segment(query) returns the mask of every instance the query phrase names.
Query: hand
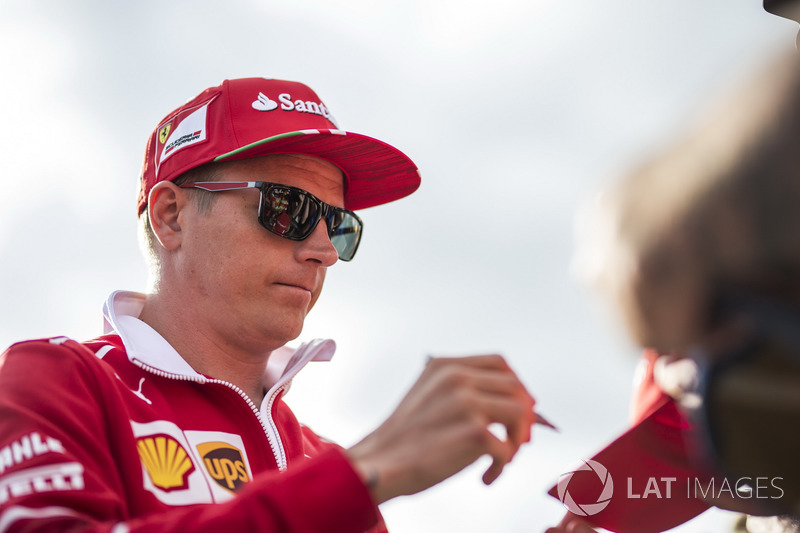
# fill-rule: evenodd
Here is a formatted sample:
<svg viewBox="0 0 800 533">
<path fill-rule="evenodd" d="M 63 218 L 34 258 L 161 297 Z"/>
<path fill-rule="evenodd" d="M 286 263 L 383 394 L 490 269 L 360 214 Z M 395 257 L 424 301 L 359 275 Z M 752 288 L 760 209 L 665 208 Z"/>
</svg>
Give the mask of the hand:
<svg viewBox="0 0 800 533">
<path fill-rule="evenodd" d="M 596 530 L 592 528 L 577 516 L 568 512 L 558 526 L 548 528 L 545 533 L 596 533 Z"/>
<path fill-rule="evenodd" d="M 354 465 L 368 484 L 377 504 L 397 496 L 419 492 L 453 475 L 484 455 L 492 456 L 493 462 L 482 478 L 489 485 L 500 475 L 505 465 L 510 462 L 522 444 L 531 440 L 531 426 L 537 420 L 533 409 L 535 401 L 502 357 L 497 355 L 458 358 L 434 358 L 429 361 L 420 377 L 390 417 L 376 430 L 349 450 Z M 506 428 L 505 439 L 498 438 L 489 429 L 490 424 L 499 424 Z"/>
</svg>

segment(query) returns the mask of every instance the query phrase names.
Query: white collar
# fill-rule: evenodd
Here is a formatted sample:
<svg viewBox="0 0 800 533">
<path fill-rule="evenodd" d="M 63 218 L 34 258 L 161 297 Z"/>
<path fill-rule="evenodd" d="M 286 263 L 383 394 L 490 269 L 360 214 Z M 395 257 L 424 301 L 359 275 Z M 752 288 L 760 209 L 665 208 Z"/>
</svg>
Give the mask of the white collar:
<svg viewBox="0 0 800 533">
<path fill-rule="evenodd" d="M 124 345 L 129 359 L 168 373 L 203 380 L 207 379 L 192 368 L 183 358 L 158 332 L 138 318 L 142 310 L 146 298 L 145 294 L 128 291 L 116 291 L 110 294 L 103 306 L 104 324 L 104 334 L 115 333 L 119 335 Z M 310 361 L 328 361 L 334 356 L 335 344 L 332 339 L 315 339 L 296 348 L 285 346 L 273 351 L 269 358 L 265 374 L 265 383 L 271 385 L 270 390 L 275 390 L 290 380 Z"/>
</svg>

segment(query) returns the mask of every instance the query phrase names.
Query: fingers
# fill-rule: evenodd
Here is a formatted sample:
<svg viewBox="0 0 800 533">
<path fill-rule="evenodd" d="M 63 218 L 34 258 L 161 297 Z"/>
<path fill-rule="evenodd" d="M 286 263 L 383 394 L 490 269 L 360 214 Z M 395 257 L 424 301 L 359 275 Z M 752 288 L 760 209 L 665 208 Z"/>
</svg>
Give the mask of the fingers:
<svg viewBox="0 0 800 533">
<path fill-rule="evenodd" d="M 483 476 L 483 482 L 488 485 L 495 481 L 501 474 L 505 465 L 511 461 L 523 443 L 529 442 L 531 438 L 531 429 L 536 420 L 534 410 L 535 400 L 502 357 L 494 355 L 451 358 L 433 358 L 429 360 L 427 371 L 438 376 L 442 387 L 460 391 L 460 398 L 465 414 L 475 418 L 475 422 L 484 433 L 486 453 L 492 457 L 492 463 Z M 491 424 L 500 424 L 506 428 L 506 439 L 500 439 L 488 430 Z"/>
<path fill-rule="evenodd" d="M 532 424 L 536 421 L 534 410 L 535 400 L 502 357 L 493 355 L 455 358 L 434 358 L 429 361 L 427 371 L 433 375 L 433 387 L 460 392 L 460 400 L 469 414 L 478 414 L 484 417 L 483 423 L 487 426 L 492 423 L 499 423 L 506 427 L 507 439 L 514 446 L 514 452 L 524 443 L 530 441 Z"/>
<path fill-rule="evenodd" d="M 487 471 L 483 474 L 482 479 L 483 483 L 487 485 L 491 485 L 501 474 L 506 464 L 507 463 L 495 460 Z"/>
<path fill-rule="evenodd" d="M 483 416 L 481 423 L 487 427 L 491 424 L 500 424 L 506 428 L 506 437 L 505 441 L 513 447 L 514 454 L 522 444 L 531 441 L 531 428 L 536 420 L 531 404 L 527 402 L 520 402 L 516 398 L 497 395 L 488 395 L 484 393 L 477 393 L 471 406 L 474 412 Z"/>
<path fill-rule="evenodd" d="M 500 440 L 487 430 L 487 446 L 489 450 L 488 454 L 492 457 L 492 463 L 482 476 L 482 480 L 484 484 L 489 485 L 493 483 L 501 474 L 506 464 L 509 463 L 517 451 L 518 447 L 512 449 L 508 442 Z"/>
<path fill-rule="evenodd" d="M 535 405 L 535 400 L 510 368 L 482 367 L 459 362 L 463 360 L 437 358 L 430 361 L 430 372 L 439 372 L 447 376 L 453 386 L 459 386 L 470 387 L 491 394 L 513 394 Z"/>
<path fill-rule="evenodd" d="M 535 401 L 502 357 L 489 355 L 459 358 L 438 358 L 430 360 L 421 376 L 388 419 L 373 432 L 347 451 L 364 480 L 378 479 L 376 483 L 370 482 L 370 490 L 376 502 L 380 503 L 399 495 L 419 492 L 453 475 L 482 456 L 489 455 L 493 461 L 483 476 L 484 483 L 493 483 L 513 458 L 521 445 L 531 439 L 531 426 L 537 421 L 533 409 Z M 496 423 L 505 428 L 505 435 L 495 435 L 489 427 Z"/>
<path fill-rule="evenodd" d="M 444 366 L 449 366 L 468 367 L 485 370 L 492 370 L 507 373 L 516 376 L 504 358 L 499 355 L 493 354 L 491 355 L 481 355 L 461 357 L 429 357 L 427 367 L 434 368 Z"/>
</svg>

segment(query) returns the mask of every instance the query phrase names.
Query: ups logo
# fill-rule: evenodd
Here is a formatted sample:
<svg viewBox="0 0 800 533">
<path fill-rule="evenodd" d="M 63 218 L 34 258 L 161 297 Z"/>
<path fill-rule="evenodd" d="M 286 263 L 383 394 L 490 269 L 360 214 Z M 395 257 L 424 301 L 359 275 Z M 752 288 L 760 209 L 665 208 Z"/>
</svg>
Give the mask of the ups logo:
<svg viewBox="0 0 800 533">
<path fill-rule="evenodd" d="M 196 445 L 204 466 L 213 479 L 223 488 L 231 492 L 235 492 L 250 481 L 251 477 L 248 468 L 239 449 L 227 443 L 221 442 L 209 442 Z"/>
</svg>

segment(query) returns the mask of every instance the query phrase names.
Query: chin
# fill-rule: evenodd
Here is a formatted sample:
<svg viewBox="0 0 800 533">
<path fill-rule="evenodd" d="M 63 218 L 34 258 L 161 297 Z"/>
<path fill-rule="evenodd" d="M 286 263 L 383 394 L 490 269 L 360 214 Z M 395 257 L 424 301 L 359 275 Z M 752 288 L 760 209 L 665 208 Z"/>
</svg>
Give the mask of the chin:
<svg viewBox="0 0 800 533">
<path fill-rule="evenodd" d="M 303 322 L 299 324 L 284 325 L 286 326 L 276 329 L 272 329 L 267 332 L 267 336 L 277 340 L 281 346 L 296 339 L 301 335 L 303 328 Z"/>
</svg>

